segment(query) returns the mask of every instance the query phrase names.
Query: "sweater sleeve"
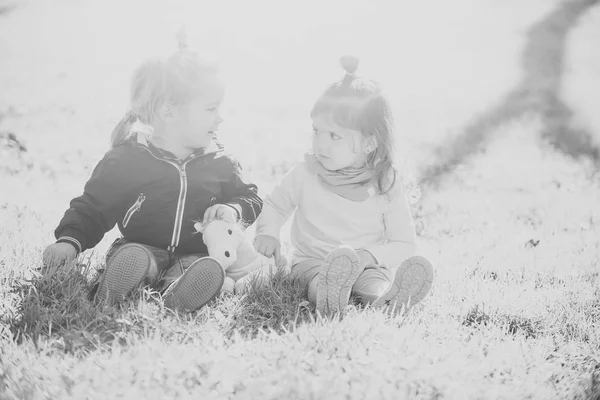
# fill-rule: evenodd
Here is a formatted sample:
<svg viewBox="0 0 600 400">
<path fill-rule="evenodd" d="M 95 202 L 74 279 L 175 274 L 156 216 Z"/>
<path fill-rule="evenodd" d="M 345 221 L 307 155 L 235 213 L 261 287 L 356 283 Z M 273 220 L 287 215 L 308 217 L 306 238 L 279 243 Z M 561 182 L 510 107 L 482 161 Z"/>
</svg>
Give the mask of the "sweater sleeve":
<svg viewBox="0 0 600 400">
<path fill-rule="evenodd" d="M 390 204 L 383 214 L 384 230 L 385 243 L 377 244 L 364 249 L 371 253 L 376 259 L 378 264 L 394 270 L 406 259 L 416 254 L 416 233 L 414 223 L 409 204 L 401 184 L 399 184 L 391 194 Z"/>
<path fill-rule="evenodd" d="M 245 223 L 252 224 L 261 212 L 264 203 L 258 194 L 258 189 L 256 185 L 245 181 L 243 177 L 243 170 L 238 160 L 232 159 L 233 167 L 233 172 L 229 180 L 222 185 L 222 197 L 220 202 L 231 206 L 239 213 L 238 217 Z"/>
<path fill-rule="evenodd" d="M 124 171 L 121 161 L 114 152 L 109 152 L 96 166 L 90 178 L 85 185 L 83 194 L 71 200 L 69 209 L 67 209 L 54 234 L 58 242 L 66 242 L 75 246 L 79 253 L 97 245 L 103 237 L 105 233 L 111 230 L 117 222 L 122 210 L 123 184 L 122 176 Z"/>
<path fill-rule="evenodd" d="M 263 210 L 257 221 L 256 235 L 264 235 L 271 236 L 279 240 L 281 228 L 297 208 L 305 177 L 306 177 L 304 163 L 299 163 L 291 169 L 275 187 L 270 194 L 266 197 Z"/>
</svg>

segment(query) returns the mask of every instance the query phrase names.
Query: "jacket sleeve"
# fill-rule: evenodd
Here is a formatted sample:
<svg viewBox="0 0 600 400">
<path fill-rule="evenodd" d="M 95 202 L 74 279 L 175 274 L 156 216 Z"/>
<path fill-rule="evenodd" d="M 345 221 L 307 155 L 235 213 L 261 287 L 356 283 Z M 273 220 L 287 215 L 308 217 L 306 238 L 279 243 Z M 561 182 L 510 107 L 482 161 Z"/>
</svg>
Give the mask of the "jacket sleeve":
<svg viewBox="0 0 600 400">
<path fill-rule="evenodd" d="M 304 164 L 300 163 L 292 168 L 274 188 L 270 194 L 266 197 L 263 211 L 257 222 L 256 235 L 265 235 L 280 239 L 280 231 L 282 227 L 297 208 L 305 176 Z"/>
<path fill-rule="evenodd" d="M 249 225 L 253 223 L 261 212 L 263 204 L 262 200 L 258 194 L 258 189 L 256 185 L 245 181 L 243 177 L 243 170 L 238 160 L 232 159 L 233 167 L 233 172 L 229 180 L 222 185 L 222 197 L 219 202 L 232 206 L 238 213 L 238 218 Z"/>
<path fill-rule="evenodd" d="M 364 249 L 371 253 L 376 259 L 378 264 L 386 267 L 391 270 L 395 270 L 404 260 L 416 254 L 416 234 L 414 223 L 409 204 L 401 184 L 399 184 L 397 188 L 393 190 L 389 206 L 383 214 L 384 232 L 385 241 L 383 243 L 374 245 Z"/>
<path fill-rule="evenodd" d="M 65 213 L 54 233 L 58 242 L 67 242 L 75 246 L 80 253 L 97 245 L 104 235 L 114 227 L 121 213 L 123 192 L 123 167 L 118 157 L 113 153 L 109 153 L 96 166 L 91 177 L 85 185 L 83 194 L 70 202 L 70 207 Z"/>
</svg>

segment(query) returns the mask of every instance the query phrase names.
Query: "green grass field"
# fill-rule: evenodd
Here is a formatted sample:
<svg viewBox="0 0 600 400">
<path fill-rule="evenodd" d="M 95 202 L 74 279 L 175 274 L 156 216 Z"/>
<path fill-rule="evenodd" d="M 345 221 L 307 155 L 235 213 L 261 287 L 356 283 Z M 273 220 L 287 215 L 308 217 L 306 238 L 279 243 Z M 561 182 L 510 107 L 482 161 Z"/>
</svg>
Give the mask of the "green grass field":
<svg viewBox="0 0 600 400">
<path fill-rule="evenodd" d="M 600 5 L 598 1 L 464 0 L 420 4 L 346 1 L 288 3 L 263 0 L 256 2 L 127 1 L 0 1 L 0 132 L 13 132 L 28 148 L 21 158 L 8 147 L 0 150 L 0 399 L 218 398 L 228 399 L 600 399 L 600 176 L 593 148 L 600 143 Z M 268 291 L 252 291 L 244 297 L 225 296 L 193 315 L 175 315 L 164 308 L 160 296 L 146 288 L 118 308 L 98 308 L 87 299 L 90 282 L 116 232 L 110 232 L 97 248 L 82 255 L 80 268 L 67 269 L 43 278 L 32 276 L 70 199 L 79 195 L 92 169 L 108 147 L 109 133 L 127 108 L 128 79 L 135 65 L 146 56 L 168 54 L 176 47 L 173 34 L 181 21 L 187 23 L 194 45 L 220 59 L 228 84 L 221 138 L 238 157 L 263 196 L 308 147 L 309 109 L 323 88 L 341 75 L 336 59 L 348 51 L 361 56 L 361 72 L 378 79 L 387 87 L 396 111 L 400 150 L 422 179 L 422 197 L 414 206 L 421 253 L 436 263 L 436 284 L 429 299 L 406 315 L 392 316 L 351 306 L 342 318 L 318 319 L 301 291 L 278 274 Z"/>
</svg>

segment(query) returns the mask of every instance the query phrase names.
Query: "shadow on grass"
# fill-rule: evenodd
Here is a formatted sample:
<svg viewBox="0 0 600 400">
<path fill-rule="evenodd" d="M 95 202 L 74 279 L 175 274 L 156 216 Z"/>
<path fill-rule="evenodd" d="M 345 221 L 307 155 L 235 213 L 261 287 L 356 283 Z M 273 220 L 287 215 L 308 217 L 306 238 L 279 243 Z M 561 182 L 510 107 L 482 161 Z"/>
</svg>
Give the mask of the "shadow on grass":
<svg viewBox="0 0 600 400">
<path fill-rule="evenodd" d="M 104 344 L 118 339 L 123 330 L 113 312 L 106 313 L 89 300 L 91 285 L 88 275 L 89 270 L 87 266 L 76 265 L 70 268 L 63 268 L 53 273 L 15 282 L 12 289 L 15 295 L 14 313 L 7 320 L 14 339 L 18 344 L 29 339 L 37 346 L 41 339 L 50 339 L 53 348 L 75 353 L 76 352 L 93 350 Z"/>
<path fill-rule="evenodd" d="M 289 277 L 288 273 L 279 269 L 274 275 L 267 287 L 258 287 L 255 282 L 250 282 L 250 289 L 244 295 L 223 295 L 219 298 L 214 306 L 214 311 L 223 316 L 221 325 L 224 335 L 228 337 L 239 334 L 249 337 L 255 337 L 258 333 L 271 331 L 282 333 L 294 330 L 297 325 L 315 320 L 314 307 L 308 305 L 306 298 L 306 289 L 293 282 Z"/>
<path fill-rule="evenodd" d="M 558 7 L 528 29 L 526 44 L 521 55 L 522 78 L 518 85 L 503 98 L 497 105 L 478 116 L 466 126 L 461 134 L 438 147 L 434 158 L 440 161 L 421 172 L 421 183 L 427 186 L 438 186 L 443 178 L 454 171 L 456 167 L 486 146 L 492 133 L 503 125 L 529 115 L 539 116 L 542 122 L 542 137 L 558 150 L 575 159 L 588 158 L 594 162 L 597 170 L 600 169 L 600 150 L 592 141 L 590 132 L 574 128 L 572 123 L 573 111 L 560 99 L 560 91 L 564 69 L 564 60 L 567 36 L 570 30 L 575 27 L 580 17 L 593 6 L 600 3 L 600 0 L 573 0 L 562 2 Z"/>
<path fill-rule="evenodd" d="M 60 269 L 52 274 L 21 281 L 14 285 L 15 311 L 6 321 L 15 342 L 32 341 L 37 347 L 84 356 L 91 351 L 98 350 L 110 351 L 114 345 L 127 345 L 158 334 L 164 341 L 182 343 L 193 342 L 205 334 L 206 329 L 216 329 L 225 340 L 240 335 L 250 339 L 262 332 L 291 332 L 301 323 L 315 321 L 314 307 L 307 307 L 305 290 L 292 282 L 285 271 L 278 271 L 267 287 L 260 289 L 253 284 L 245 295 L 221 295 L 213 302 L 194 313 L 178 314 L 165 308 L 161 296 L 151 288 L 145 287 L 134 292 L 127 300 L 116 306 L 101 306 L 90 300 L 97 276 L 90 277 L 90 267 L 80 266 Z"/>
<path fill-rule="evenodd" d="M 464 326 L 474 327 L 485 326 L 492 324 L 505 328 L 507 334 L 512 335 L 522 334 L 527 339 L 534 339 L 543 334 L 543 326 L 542 321 L 522 316 L 505 314 L 498 311 L 488 311 L 476 305 L 467 313 L 462 322 Z"/>
</svg>

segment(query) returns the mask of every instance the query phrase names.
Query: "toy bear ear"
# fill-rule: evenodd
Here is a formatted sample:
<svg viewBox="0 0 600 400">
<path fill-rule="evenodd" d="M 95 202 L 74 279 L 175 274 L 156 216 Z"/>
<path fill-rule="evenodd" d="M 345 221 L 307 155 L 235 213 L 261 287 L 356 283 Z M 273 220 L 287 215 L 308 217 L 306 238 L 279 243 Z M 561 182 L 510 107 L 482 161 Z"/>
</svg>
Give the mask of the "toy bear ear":
<svg viewBox="0 0 600 400">
<path fill-rule="evenodd" d="M 203 233 L 204 233 L 205 229 L 206 229 L 206 225 L 201 222 L 196 222 L 194 225 L 195 230 L 196 228 L 196 232 Z"/>
</svg>

